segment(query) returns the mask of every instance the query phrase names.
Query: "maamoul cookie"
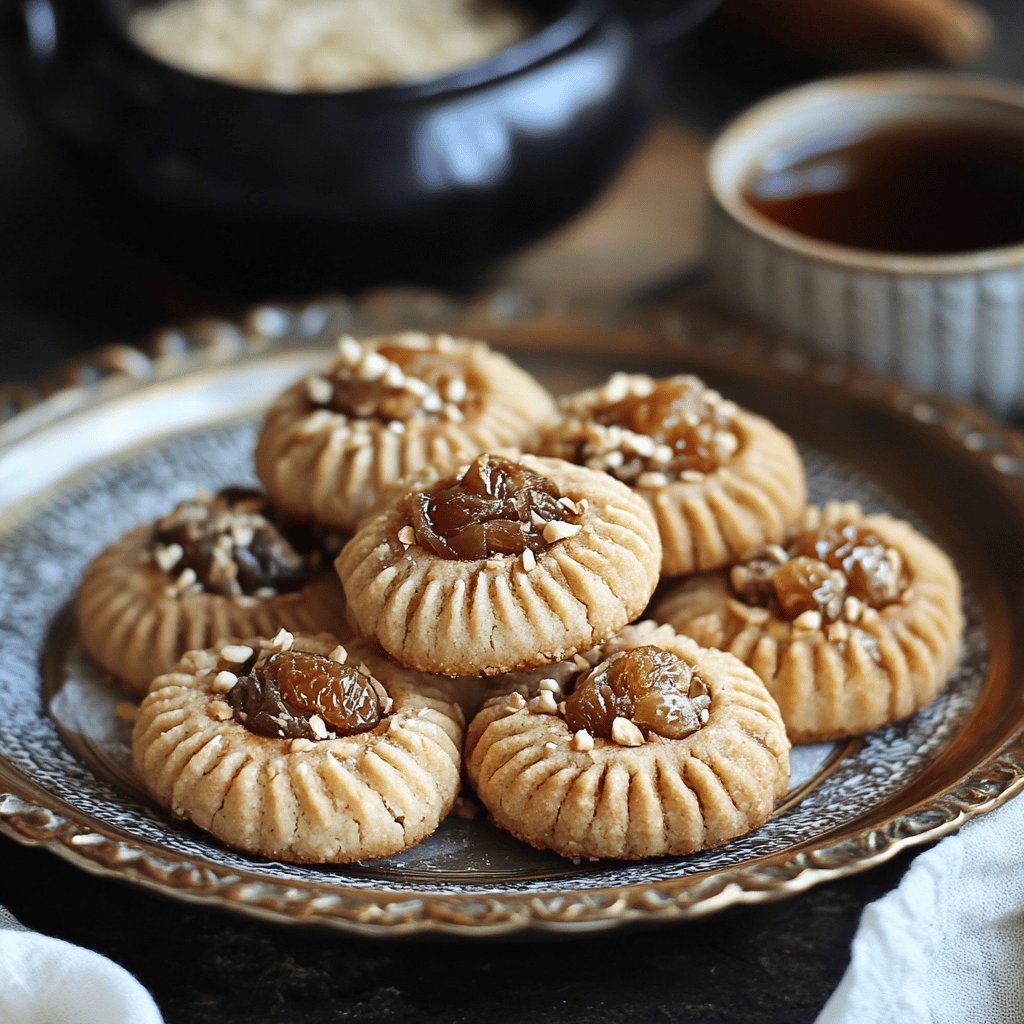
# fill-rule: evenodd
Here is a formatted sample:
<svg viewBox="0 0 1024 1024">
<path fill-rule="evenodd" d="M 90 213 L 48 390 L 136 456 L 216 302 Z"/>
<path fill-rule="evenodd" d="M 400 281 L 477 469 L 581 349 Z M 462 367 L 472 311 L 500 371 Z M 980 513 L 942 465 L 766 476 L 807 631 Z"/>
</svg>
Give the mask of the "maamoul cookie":
<svg viewBox="0 0 1024 1024">
<path fill-rule="evenodd" d="M 353 641 L 345 651 L 331 636 L 293 636 L 283 630 L 272 640 L 249 639 L 215 649 L 187 653 L 175 670 L 156 679 L 142 704 L 134 727 L 132 744 L 134 773 L 157 802 L 176 816 L 186 818 L 232 847 L 276 859 L 299 862 L 342 863 L 399 852 L 429 835 L 452 807 L 459 789 L 462 714 L 443 688 L 445 682 L 398 669 L 365 641 Z"/>
<path fill-rule="evenodd" d="M 279 523 L 262 493 L 246 488 L 226 488 L 212 497 L 202 496 L 183 502 L 161 520 L 137 527 L 103 551 L 85 571 L 76 606 L 82 639 L 89 653 L 131 693 L 141 696 L 155 676 L 169 670 L 187 650 L 204 648 L 228 636 L 274 633 L 280 628 L 348 635 L 343 593 L 330 566 L 330 554 L 308 530 L 294 531 Z"/>
<path fill-rule="evenodd" d="M 289 516 L 333 529 L 351 530 L 385 490 L 410 477 L 435 479 L 483 451 L 519 443 L 554 412 L 552 398 L 531 376 L 482 342 L 409 332 L 357 341 L 349 336 L 340 340 L 338 357 L 322 373 L 297 382 L 281 396 L 268 413 L 256 449 L 256 469 L 269 495 Z"/>
<path fill-rule="evenodd" d="M 806 485 L 802 464 L 792 440 L 767 421 L 724 400 L 694 376 L 681 375 L 658 380 L 645 375 L 614 374 L 605 385 L 562 399 L 560 421 L 544 433 L 536 451 L 608 472 L 628 484 L 650 504 L 657 520 L 663 547 L 662 575 L 681 575 L 728 565 L 752 555 L 769 543 L 780 542 L 806 503 Z"/>
<path fill-rule="evenodd" d="M 453 676 L 503 673 L 559 660 L 605 640 L 643 610 L 657 582 L 660 551 L 657 529 L 647 504 L 624 485 L 604 474 L 555 459 L 520 456 L 514 461 L 485 453 L 455 475 L 424 489 L 405 492 L 395 503 L 372 514 L 339 555 L 336 565 L 348 596 L 350 614 L 360 633 L 373 636 L 392 657 L 411 668 Z"/>
<path fill-rule="evenodd" d="M 553 667 L 552 678 L 491 698 L 468 727 L 465 768 L 470 782 L 498 825 L 535 847 L 551 849 L 566 857 L 636 859 L 667 854 L 684 854 L 714 847 L 756 828 L 766 820 L 789 783 L 789 745 L 777 706 L 755 674 L 731 655 L 701 647 L 667 627 L 645 622 L 625 628 L 618 636 L 571 663 Z"/>
<path fill-rule="evenodd" d="M 759 674 L 778 703 L 793 742 L 822 741 L 860 733 L 905 717 L 929 702 L 943 686 L 957 659 L 963 628 L 958 575 L 946 555 L 907 524 L 884 514 L 865 515 L 856 503 L 831 502 L 822 509 L 808 509 L 799 528 L 791 534 L 785 547 L 771 546 L 753 560 L 728 572 L 687 579 L 657 604 L 654 616 L 708 645 L 731 651 Z"/>
</svg>

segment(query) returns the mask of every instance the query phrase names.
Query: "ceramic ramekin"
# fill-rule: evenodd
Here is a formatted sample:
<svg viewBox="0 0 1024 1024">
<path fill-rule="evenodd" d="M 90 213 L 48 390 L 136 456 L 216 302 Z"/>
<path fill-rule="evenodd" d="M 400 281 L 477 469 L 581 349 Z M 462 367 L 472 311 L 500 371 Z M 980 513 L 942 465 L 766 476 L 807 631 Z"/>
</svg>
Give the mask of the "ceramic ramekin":
<svg viewBox="0 0 1024 1024">
<path fill-rule="evenodd" d="M 834 134 L 837 126 L 852 132 L 925 119 L 1018 129 L 1024 137 L 1024 88 L 982 79 L 937 73 L 882 73 L 830 79 L 791 90 L 756 105 L 731 123 L 718 138 L 709 155 L 711 209 L 708 221 L 708 254 L 711 277 L 717 292 L 735 308 L 835 356 L 851 357 L 923 389 L 983 400 L 1002 413 L 1024 410 L 1024 243 L 981 251 L 922 256 L 885 253 L 822 242 L 783 227 L 749 207 L 741 195 L 752 169 L 771 152 Z"/>
</svg>

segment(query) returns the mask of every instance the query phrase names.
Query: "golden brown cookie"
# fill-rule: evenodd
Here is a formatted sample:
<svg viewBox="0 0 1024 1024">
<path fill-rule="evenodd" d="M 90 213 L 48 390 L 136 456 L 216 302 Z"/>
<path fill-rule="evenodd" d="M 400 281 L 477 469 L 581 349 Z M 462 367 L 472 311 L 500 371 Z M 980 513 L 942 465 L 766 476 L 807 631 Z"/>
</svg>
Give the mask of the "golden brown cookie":
<svg viewBox="0 0 1024 1024">
<path fill-rule="evenodd" d="M 347 594 L 351 616 L 360 633 L 373 636 L 392 657 L 414 669 L 454 676 L 502 673 L 556 661 L 605 640 L 643 610 L 657 582 L 661 550 L 656 527 L 647 504 L 624 485 L 602 473 L 558 460 L 522 455 L 515 461 L 484 454 L 459 473 L 426 489 L 407 491 L 392 505 L 371 514 L 335 562 Z"/>
<path fill-rule="evenodd" d="M 552 398 L 531 376 L 482 342 L 408 332 L 358 341 L 347 336 L 340 341 L 338 357 L 321 373 L 297 382 L 282 395 L 268 413 L 256 449 L 256 469 L 269 495 L 289 516 L 333 529 L 351 530 L 384 492 L 407 478 L 436 479 L 483 451 L 519 443 L 554 412 Z"/>
<path fill-rule="evenodd" d="M 261 492 L 231 487 L 211 497 L 203 496 L 179 504 L 167 517 L 136 528 L 104 550 L 86 569 L 76 603 L 82 641 L 91 655 L 131 693 L 141 697 L 155 676 L 170 669 L 187 650 L 205 648 L 230 635 L 271 634 L 281 628 L 348 635 L 344 596 L 320 541 L 305 530 L 295 532 L 278 523 Z"/>
<path fill-rule="evenodd" d="M 929 702 L 943 686 L 957 659 L 963 628 L 959 577 L 947 556 L 907 524 L 884 514 L 865 515 L 855 503 L 831 502 L 822 509 L 810 508 L 784 547 L 772 545 L 757 558 L 726 573 L 704 575 L 684 581 L 655 605 L 654 616 L 703 643 L 732 652 L 760 675 L 779 704 L 791 738 L 795 743 L 822 741 L 860 733 L 905 717 Z"/>
<path fill-rule="evenodd" d="M 293 636 L 282 630 L 273 640 L 249 639 L 214 649 L 187 653 L 175 670 L 156 679 L 141 707 L 133 730 L 133 766 L 138 779 L 161 806 L 201 827 L 229 846 L 266 857 L 294 862 L 343 863 L 395 853 L 430 835 L 452 807 L 459 788 L 463 715 L 440 681 L 398 669 L 364 640 L 340 648 L 331 636 Z"/>
<path fill-rule="evenodd" d="M 633 859 L 706 850 L 750 831 L 766 821 L 789 782 L 789 745 L 777 706 L 755 674 L 731 655 L 701 647 L 667 627 L 645 622 L 627 627 L 615 638 L 569 663 L 553 667 L 551 678 L 519 687 L 487 701 L 466 732 L 466 775 L 498 825 L 535 847 L 551 849 L 566 857 Z"/>
<path fill-rule="evenodd" d="M 783 538 L 788 527 L 797 519 L 807 499 L 803 466 L 792 440 L 767 421 L 724 400 L 695 377 L 683 375 L 657 380 L 648 376 L 616 373 L 605 385 L 569 396 L 560 402 L 561 420 L 545 432 L 536 450 L 607 472 L 625 482 L 648 502 L 656 516 L 663 547 L 662 575 L 681 575 L 732 564 Z"/>
</svg>

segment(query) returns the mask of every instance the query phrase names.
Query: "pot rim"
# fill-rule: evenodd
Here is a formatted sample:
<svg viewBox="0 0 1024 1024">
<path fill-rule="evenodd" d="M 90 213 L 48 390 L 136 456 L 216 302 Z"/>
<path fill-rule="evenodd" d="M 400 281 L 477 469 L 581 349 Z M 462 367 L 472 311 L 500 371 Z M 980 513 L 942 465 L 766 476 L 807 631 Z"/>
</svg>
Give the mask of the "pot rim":
<svg viewBox="0 0 1024 1024">
<path fill-rule="evenodd" d="M 282 103 L 327 102 L 334 104 L 401 104 L 475 89 L 520 73 L 540 64 L 575 44 L 594 29 L 608 9 L 608 0 L 570 0 L 562 13 L 525 38 L 479 61 L 438 74 L 365 88 L 298 90 L 282 90 L 245 84 L 192 72 L 163 60 L 137 44 L 127 31 L 124 19 L 115 14 L 109 0 L 101 0 L 100 14 L 127 59 L 138 62 L 149 74 L 158 74 L 174 85 L 215 91 L 222 94 Z"/>
</svg>

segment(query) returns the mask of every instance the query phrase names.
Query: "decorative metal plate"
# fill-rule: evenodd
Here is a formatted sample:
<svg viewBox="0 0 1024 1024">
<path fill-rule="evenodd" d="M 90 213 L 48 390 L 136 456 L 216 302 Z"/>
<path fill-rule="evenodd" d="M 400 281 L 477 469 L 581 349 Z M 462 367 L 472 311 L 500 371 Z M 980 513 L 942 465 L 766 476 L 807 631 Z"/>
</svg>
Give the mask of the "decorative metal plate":
<svg viewBox="0 0 1024 1024">
<path fill-rule="evenodd" d="M 65 370 L 39 393 L 24 389 L 0 394 L 7 421 L 0 429 L 0 781 L 0 830 L 24 843 L 43 845 L 88 871 L 124 879 L 177 898 L 205 902 L 281 922 L 314 923 L 363 934 L 396 936 L 427 932 L 493 936 L 527 929 L 575 932 L 701 916 L 733 904 L 774 899 L 868 867 L 906 846 L 934 839 L 1010 797 L 1024 785 L 1024 651 L 1010 624 L 1024 620 L 1024 443 L 1007 429 L 952 401 L 923 398 L 894 382 L 777 346 L 756 330 L 723 323 L 699 309 L 650 311 L 628 323 L 534 311 L 498 295 L 471 307 L 430 294 L 388 292 L 358 301 L 322 300 L 300 309 L 258 308 L 241 326 L 212 322 L 161 334 L 144 351 L 113 347 Z M 798 438 L 806 458 L 813 498 L 851 497 L 910 519 L 951 551 L 964 577 L 968 630 L 961 664 L 941 696 L 911 720 L 844 743 L 797 749 L 793 785 L 776 816 L 756 833 L 704 854 L 634 863 L 572 863 L 528 848 L 496 830 L 483 815 L 451 817 L 429 840 L 398 856 L 346 867 L 316 868 L 275 863 L 231 852 L 147 804 L 130 777 L 126 729 L 114 715 L 118 699 L 80 649 L 70 605 L 83 566 L 110 540 L 201 487 L 253 479 L 251 451 L 261 409 L 291 380 L 324 360 L 340 331 L 375 332 L 417 326 L 487 337 L 560 391 L 596 383 L 614 369 L 699 372 L 741 403 L 765 413 Z"/>
</svg>

